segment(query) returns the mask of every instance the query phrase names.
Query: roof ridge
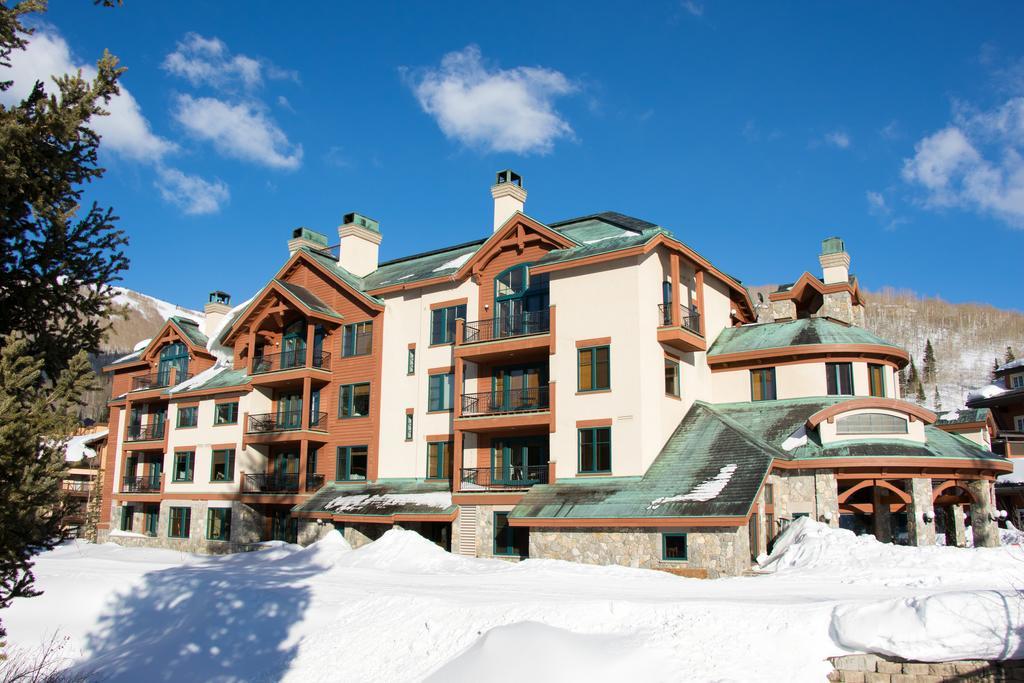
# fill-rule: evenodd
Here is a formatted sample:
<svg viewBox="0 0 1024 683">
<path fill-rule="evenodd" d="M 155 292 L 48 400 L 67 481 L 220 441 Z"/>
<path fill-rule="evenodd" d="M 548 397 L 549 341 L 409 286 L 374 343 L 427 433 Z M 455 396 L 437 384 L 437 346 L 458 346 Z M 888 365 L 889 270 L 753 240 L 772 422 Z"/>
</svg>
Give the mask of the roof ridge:
<svg viewBox="0 0 1024 683">
<path fill-rule="evenodd" d="M 745 440 L 755 446 L 763 448 L 772 452 L 773 457 L 785 460 L 792 460 L 791 456 L 772 444 L 762 439 L 742 425 L 731 418 L 721 413 L 711 404 L 701 400 L 697 400 L 693 404 L 706 408 L 712 415 L 726 426 L 739 434 Z"/>
</svg>

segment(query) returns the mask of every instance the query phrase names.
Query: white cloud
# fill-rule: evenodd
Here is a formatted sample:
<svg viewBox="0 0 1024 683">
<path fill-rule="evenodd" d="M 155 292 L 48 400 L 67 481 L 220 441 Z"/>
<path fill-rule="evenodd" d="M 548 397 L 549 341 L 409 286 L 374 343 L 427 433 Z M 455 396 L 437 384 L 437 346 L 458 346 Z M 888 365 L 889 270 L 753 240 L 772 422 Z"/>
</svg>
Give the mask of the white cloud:
<svg viewBox="0 0 1024 683">
<path fill-rule="evenodd" d="M 704 11 L 704 3 L 697 0 L 682 0 L 681 4 L 684 10 L 691 14 L 691 15 L 699 17 L 703 15 Z"/>
<path fill-rule="evenodd" d="M 281 69 L 264 61 L 241 54 L 232 54 L 224 42 L 215 37 L 207 38 L 195 33 L 187 33 L 183 40 L 177 43 L 176 49 L 165 57 L 162 68 L 172 74 L 185 78 L 195 87 L 205 84 L 222 87 L 238 83 L 247 88 L 254 88 L 262 84 L 264 78 L 298 80 L 295 72 Z"/>
<path fill-rule="evenodd" d="M 189 95 L 180 95 L 173 116 L 195 137 L 211 142 L 221 154 L 242 160 L 255 162 L 272 168 L 295 169 L 300 166 L 303 152 L 301 145 L 291 143 L 283 132 L 257 105 L 249 103 L 231 104 L 215 98 L 206 97 L 194 98 Z"/>
<path fill-rule="evenodd" d="M 553 107 L 553 99 L 572 93 L 578 88 L 561 72 L 541 67 L 518 67 L 510 69 L 489 69 L 483 62 L 479 48 L 472 44 L 461 51 L 445 54 L 439 67 L 411 74 L 410 83 L 421 107 L 435 119 L 446 136 L 468 146 L 494 152 L 549 153 L 557 139 L 574 135 L 572 128 Z"/>
<path fill-rule="evenodd" d="M 209 214 L 218 212 L 223 204 L 228 202 L 230 196 L 228 185 L 218 180 L 210 182 L 196 176 L 188 175 L 174 168 L 158 167 L 157 172 L 157 179 L 154 184 L 164 200 L 177 206 L 185 213 L 191 215 Z"/>
<path fill-rule="evenodd" d="M 905 181 L 924 190 L 923 202 L 926 207 L 956 206 L 993 215 L 1017 227 L 1024 227 L 1024 103 L 1024 97 L 1014 97 L 991 111 L 978 111 L 963 105 L 958 106 L 952 122 L 944 128 L 920 140 L 915 146 L 914 156 L 904 160 L 902 176 Z"/>
<path fill-rule="evenodd" d="M 867 191 L 866 196 L 869 205 L 869 209 L 874 213 L 885 215 L 889 213 L 885 198 L 881 193 L 874 191 Z"/>
<path fill-rule="evenodd" d="M 83 77 L 93 79 L 97 73 L 94 66 L 82 63 L 73 58 L 69 46 L 63 37 L 49 29 L 37 29 L 24 51 L 14 51 L 11 56 L 11 67 L 3 75 L 4 80 L 14 80 L 14 86 L 0 95 L 0 103 L 10 105 L 22 100 L 30 92 L 36 81 L 42 81 L 47 93 L 56 93 L 57 89 L 51 77 L 82 71 Z M 101 149 L 112 151 L 125 158 L 141 161 L 157 161 L 177 148 L 174 143 L 153 133 L 138 103 L 127 88 L 121 83 L 119 95 L 113 97 L 106 106 L 110 116 L 96 117 L 91 122 L 92 128 L 102 136 Z"/>
<path fill-rule="evenodd" d="M 840 130 L 836 130 L 828 133 L 824 136 L 824 141 L 830 145 L 840 149 L 848 149 L 852 143 L 851 139 L 848 134 Z"/>
</svg>

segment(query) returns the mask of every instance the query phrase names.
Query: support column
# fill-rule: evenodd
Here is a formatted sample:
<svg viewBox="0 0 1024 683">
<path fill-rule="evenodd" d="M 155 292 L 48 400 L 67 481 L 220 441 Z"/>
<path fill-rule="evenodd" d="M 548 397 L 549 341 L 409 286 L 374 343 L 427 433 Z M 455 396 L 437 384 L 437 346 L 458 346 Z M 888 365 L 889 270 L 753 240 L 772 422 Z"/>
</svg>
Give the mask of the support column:
<svg viewBox="0 0 1024 683">
<path fill-rule="evenodd" d="M 311 378 L 307 376 L 303 380 L 303 385 L 301 402 L 300 423 L 301 430 L 308 430 L 311 425 L 311 395 L 312 391 L 311 386 Z"/>
<path fill-rule="evenodd" d="M 888 491 L 875 485 L 872 489 L 873 493 L 873 506 L 874 534 L 877 540 L 884 543 L 890 543 L 892 540 L 891 527 L 891 512 L 890 505 L 888 501 Z"/>
<path fill-rule="evenodd" d="M 701 336 L 706 336 L 705 327 L 706 329 L 706 316 L 704 290 L 704 269 L 698 268 L 695 277 L 695 285 L 697 302 L 697 306 L 699 317 L 699 332 Z"/>
<path fill-rule="evenodd" d="M 831 527 L 838 528 L 839 524 L 839 510 L 836 472 L 825 470 L 815 470 L 814 474 L 815 490 L 815 516 L 818 521 L 826 523 Z"/>
<path fill-rule="evenodd" d="M 908 534 L 910 544 L 914 546 L 930 546 L 935 545 L 936 539 L 931 479 L 925 478 L 912 478 L 910 482 L 911 503 L 908 507 Z M 925 520 L 926 515 L 930 517 L 930 521 Z"/>
<path fill-rule="evenodd" d="M 298 481 L 298 493 L 302 494 L 306 492 L 309 443 L 308 439 L 303 438 L 300 442 Z"/>
<path fill-rule="evenodd" d="M 680 290 L 680 262 L 678 253 L 674 252 L 670 254 L 670 275 L 671 283 L 670 322 L 673 327 L 679 327 L 681 323 L 680 318 L 681 309 Z M 658 324 L 664 324 L 664 318 Z"/>
<path fill-rule="evenodd" d="M 304 365 L 306 368 L 310 368 L 314 367 L 314 361 L 313 354 L 315 333 L 315 325 L 311 322 L 307 322 L 307 328 L 305 354 Z"/>
<path fill-rule="evenodd" d="M 461 490 L 462 472 L 464 465 L 463 451 L 464 449 L 464 435 L 461 429 L 455 428 L 452 451 L 452 466 L 451 483 L 453 493 L 457 493 Z"/>
<path fill-rule="evenodd" d="M 951 545 L 962 548 L 966 548 L 966 534 L 964 506 L 961 504 L 955 504 L 947 507 L 947 537 L 946 541 L 947 545 Z"/>
<path fill-rule="evenodd" d="M 967 482 L 967 489 L 976 502 L 971 504 L 972 527 L 975 547 L 1000 547 L 999 531 L 995 521 L 990 518 L 995 510 L 990 492 L 990 482 L 983 480 L 975 480 Z"/>
</svg>

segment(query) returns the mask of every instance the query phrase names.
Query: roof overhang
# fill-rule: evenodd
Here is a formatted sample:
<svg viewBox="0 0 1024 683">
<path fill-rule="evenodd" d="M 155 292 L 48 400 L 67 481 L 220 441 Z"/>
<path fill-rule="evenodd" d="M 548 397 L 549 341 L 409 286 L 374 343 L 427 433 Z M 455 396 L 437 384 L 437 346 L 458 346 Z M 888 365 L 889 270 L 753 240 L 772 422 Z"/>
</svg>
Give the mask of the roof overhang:
<svg viewBox="0 0 1024 683">
<path fill-rule="evenodd" d="M 809 417 L 804 424 L 807 429 L 814 429 L 821 423 L 827 421 L 831 423 L 839 415 L 852 411 L 869 409 L 894 411 L 908 415 L 910 421 L 919 420 L 927 424 L 933 424 L 937 418 L 935 413 L 915 404 L 900 400 L 877 397 L 863 397 L 841 402 L 820 410 Z"/>
<path fill-rule="evenodd" d="M 795 301 L 802 300 L 806 294 L 808 288 L 822 295 L 841 292 L 850 292 L 854 304 L 863 304 L 858 281 L 854 277 L 852 283 L 848 282 L 825 284 L 820 279 L 808 272 L 804 272 L 798 280 L 787 290 L 769 293 L 769 301 L 781 301 L 790 300 Z"/>
<path fill-rule="evenodd" d="M 861 359 L 880 361 L 901 368 L 909 363 L 910 355 L 902 349 L 888 345 L 868 344 L 804 344 L 723 354 L 708 355 L 707 361 L 713 372 L 789 362 L 807 362 L 819 359 L 839 358 L 848 360 Z"/>
</svg>

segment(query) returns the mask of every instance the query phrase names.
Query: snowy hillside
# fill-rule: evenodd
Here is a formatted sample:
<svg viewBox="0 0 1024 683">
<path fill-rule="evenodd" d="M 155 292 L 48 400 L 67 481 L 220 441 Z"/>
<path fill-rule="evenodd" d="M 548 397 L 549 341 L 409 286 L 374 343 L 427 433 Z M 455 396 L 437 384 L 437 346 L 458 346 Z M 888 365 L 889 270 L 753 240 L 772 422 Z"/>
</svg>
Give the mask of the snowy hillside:
<svg viewBox="0 0 1024 683">
<path fill-rule="evenodd" d="M 150 338 L 156 334 L 168 317 L 177 316 L 189 318 L 199 322 L 203 321 L 203 313 L 196 311 L 122 287 L 113 287 L 115 294 L 113 300 L 115 305 L 122 307 L 123 314 L 117 317 L 105 345 L 105 350 L 114 351 L 130 351 L 140 339 Z"/>
</svg>

